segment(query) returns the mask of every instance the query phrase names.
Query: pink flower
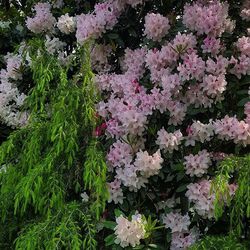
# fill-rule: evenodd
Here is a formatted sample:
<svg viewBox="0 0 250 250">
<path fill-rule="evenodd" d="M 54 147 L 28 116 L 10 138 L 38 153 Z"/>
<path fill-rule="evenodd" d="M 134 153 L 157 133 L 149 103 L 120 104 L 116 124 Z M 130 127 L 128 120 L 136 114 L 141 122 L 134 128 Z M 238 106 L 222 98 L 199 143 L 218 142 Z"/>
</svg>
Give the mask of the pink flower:
<svg viewBox="0 0 250 250">
<path fill-rule="evenodd" d="M 138 171 L 139 170 L 141 174 L 141 175 L 147 178 L 148 178 L 151 176 L 158 174 L 160 169 L 162 168 L 163 159 L 162 158 L 159 150 L 151 156 L 149 155 L 147 151 L 144 151 L 144 152 L 140 150 L 141 151 L 137 152 L 136 157 L 134 164 Z"/>
<path fill-rule="evenodd" d="M 250 102 L 247 102 L 244 107 L 244 113 L 246 116 L 245 120 L 248 125 L 250 126 Z"/>
<path fill-rule="evenodd" d="M 171 43 L 172 47 L 177 53 L 182 54 L 186 52 L 191 49 L 195 48 L 197 43 L 196 37 L 192 34 L 181 34 L 179 31 L 178 33 L 175 37 Z"/>
<path fill-rule="evenodd" d="M 210 141 L 212 137 L 214 134 L 214 128 L 212 122 L 208 123 L 209 124 L 204 124 L 199 121 L 194 121 L 192 125 L 190 126 L 188 126 L 188 135 L 187 135 L 185 144 L 186 146 L 190 145 L 194 146 L 195 145 L 195 141 L 199 141 L 203 143 L 206 141 Z"/>
<path fill-rule="evenodd" d="M 211 162 L 209 153 L 205 150 L 203 150 L 198 153 L 198 154 L 195 155 L 191 154 L 187 156 L 184 157 L 185 160 L 184 163 L 187 175 L 200 177 L 204 174 L 208 172 L 207 171 L 212 162 Z"/>
<path fill-rule="evenodd" d="M 221 95 L 226 89 L 227 81 L 226 83 L 225 76 L 223 75 L 216 76 L 210 75 L 206 75 L 205 77 L 204 75 L 203 81 L 201 84 L 202 87 L 204 92 L 209 96 L 210 96 L 213 98 L 215 98 Z"/>
<path fill-rule="evenodd" d="M 239 51 L 240 51 L 242 55 L 246 55 L 246 56 L 250 57 L 250 37 L 242 36 L 244 37 L 239 38 L 237 42 L 236 41 L 236 46 Z"/>
<path fill-rule="evenodd" d="M 193 3 L 192 5 L 188 4 L 185 5 L 184 9 L 183 22 L 190 30 L 197 31 L 198 34 L 205 34 L 211 36 L 218 36 L 225 31 L 225 30 L 230 23 L 228 19 L 228 4 L 216 0 L 212 1 L 208 5 L 204 5 L 197 3 Z"/>
<path fill-rule="evenodd" d="M 154 41 L 161 41 L 162 38 L 167 34 L 170 27 L 168 18 L 165 17 L 159 14 L 150 13 L 145 16 L 145 26 L 144 35 L 148 37 L 147 38 L 151 39 Z"/>
<path fill-rule="evenodd" d="M 208 58 L 207 62 L 206 60 L 206 72 L 207 72 L 216 76 L 222 75 L 226 74 L 227 66 L 228 68 L 229 63 L 228 59 L 223 57 L 224 56 L 220 55 L 215 57 L 215 60 L 211 58 Z"/>
<path fill-rule="evenodd" d="M 172 233 L 181 232 L 187 232 L 188 230 L 188 228 L 191 223 L 190 219 L 188 215 L 183 216 L 179 213 L 171 212 L 166 215 L 164 215 L 162 219 L 163 223 L 164 224 L 166 228 L 170 228 L 172 232 Z"/>
<path fill-rule="evenodd" d="M 108 188 L 110 196 L 108 201 L 109 203 L 113 201 L 116 204 L 120 203 L 121 205 L 123 202 L 123 198 L 124 200 L 123 193 L 121 187 L 121 181 L 120 181 L 116 179 L 112 182 L 107 184 L 108 186 Z"/>
<path fill-rule="evenodd" d="M 107 156 L 107 160 L 109 164 L 112 168 L 115 167 L 119 167 L 123 166 L 127 164 L 130 164 L 133 158 L 132 151 L 132 149 L 130 145 L 126 143 L 122 142 L 118 140 L 112 145 L 109 152 Z"/>
<path fill-rule="evenodd" d="M 163 149 L 170 152 L 170 153 L 174 151 L 172 150 L 178 150 L 178 146 L 180 145 L 183 138 L 182 134 L 179 129 L 173 133 L 169 133 L 163 128 L 157 132 L 158 137 L 156 141 L 156 144 L 159 145 L 160 149 Z"/>
<path fill-rule="evenodd" d="M 231 58 L 230 63 L 231 65 L 232 63 L 233 67 L 229 72 L 235 75 L 236 75 L 240 80 L 242 75 L 249 75 L 250 73 L 250 57 L 247 56 L 243 54 L 244 55 L 242 55 L 236 59 L 233 57 Z"/>
<path fill-rule="evenodd" d="M 188 191 L 186 193 L 186 197 L 187 195 L 189 201 L 193 203 L 194 203 L 194 208 L 199 215 L 205 218 L 209 218 L 209 219 L 214 217 L 214 202 L 215 196 L 212 194 L 210 194 L 210 189 L 211 185 L 210 181 L 206 180 L 203 180 L 198 183 L 192 183 L 187 186 Z"/>
<path fill-rule="evenodd" d="M 145 71 L 145 59 L 146 49 L 144 48 L 142 48 L 134 50 L 128 48 L 126 49 L 125 50 L 125 55 L 123 60 L 121 64 L 121 66 L 124 72 L 132 77 L 133 75 L 133 77 L 138 79 L 142 77 Z"/>
<path fill-rule="evenodd" d="M 179 63 L 179 65 L 177 68 L 177 69 L 179 72 L 179 74 L 183 80 L 189 80 L 194 78 L 197 80 L 201 80 L 204 75 L 205 69 L 205 62 L 194 52 L 189 53 L 191 54 L 187 53 L 185 54 L 183 60 L 183 64 Z"/>
<path fill-rule="evenodd" d="M 35 5 L 33 11 L 34 9 L 36 13 L 34 17 L 33 18 L 29 17 L 27 18 L 26 23 L 28 29 L 35 33 L 39 33 L 51 31 L 53 28 L 56 22 L 56 20 L 53 16 L 51 12 L 50 13 L 51 5 L 48 3 L 42 3 L 40 2 Z"/>
<path fill-rule="evenodd" d="M 203 53 L 211 53 L 213 55 L 217 55 L 219 52 L 221 48 L 220 40 L 213 37 L 206 37 L 203 42 L 203 45 L 200 47 L 203 49 Z"/>
</svg>

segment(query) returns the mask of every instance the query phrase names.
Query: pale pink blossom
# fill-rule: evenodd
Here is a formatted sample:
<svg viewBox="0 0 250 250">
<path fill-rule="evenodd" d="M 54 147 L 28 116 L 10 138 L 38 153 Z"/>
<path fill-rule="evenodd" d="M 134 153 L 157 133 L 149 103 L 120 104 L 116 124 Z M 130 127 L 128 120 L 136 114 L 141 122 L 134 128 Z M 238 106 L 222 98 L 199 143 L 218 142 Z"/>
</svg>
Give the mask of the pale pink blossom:
<svg viewBox="0 0 250 250">
<path fill-rule="evenodd" d="M 159 149 L 163 149 L 171 153 L 175 150 L 178 150 L 178 146 L 180 145 L 182 140 L 183 140 L 183 136 L 179 129 L 173 133 L 169 133 L 163 128 L 157 132 L 158 137 L 156 141 L 156 144 L 161 148 Z"/>
<path fill-rule="evenodd" d="M 170 27 L 168 18 L 165 17 L 160 14 L 150 13 L 145 16 L 145 26 L 144 35 L 148 37 L 147 38 L 151 39 L 154 41 L 161 41 L 162 38 L 167 34 Z"/>
<path fill-rule="evenodd" d="M 189 155 L 184 157 L 185 161 L 184 160 L 185 171 L 186 169 L 186 174 L 191 176 L 191 177 L 195 176 L 200 177 L 204 174 L 208 172 L 207 171 L 212 162 L 211 163 L 210 154 L 205 150 L 203 150 L 199 152 L 195 155 L 191 154 Z"/>
</svg>

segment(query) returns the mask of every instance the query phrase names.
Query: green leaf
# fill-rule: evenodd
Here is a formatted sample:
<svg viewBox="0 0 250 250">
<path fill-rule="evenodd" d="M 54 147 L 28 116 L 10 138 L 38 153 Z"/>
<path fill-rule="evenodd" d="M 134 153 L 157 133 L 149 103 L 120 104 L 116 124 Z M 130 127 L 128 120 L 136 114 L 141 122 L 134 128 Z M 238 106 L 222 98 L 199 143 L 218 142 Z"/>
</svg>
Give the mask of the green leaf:
<svg viewBox="0 0 250 250">
<path fill-rule="evenodd" d="M 144 248 L 145 246 L 144 245 L 140 245 L 133 248 L 134 249 L 139 250 Z"/>
<path fill-rule="evenodd" d="M 120 36 L 116 33 L 110 33 L 106 35 L 111 39 L 118 39 L 119 37 Z"/>
<path fill-rule="evenodd" d="M 184 178 L 185 174 L 185 173 L 182 172 L 177 174 L 177 179 L 176 177 L 177 181 L 183 180 L 182 179 Z"/>
<path fill-rule="evenodd" d="M 114 229 L 116 225 L 116 223 L 112 221 L 105 221 L 102 223 L 104 227 L 110 229 L 114 230 Z"/>
<path fill-rule="evenodd" d="M 182 171 L 180 170 L 184 171 L 184 168 L 183 163 L 180 163 L 176 164 L 171 167 L 172 169 L 178 171 Z"/>
<path fill-rule="evenodd" d="M 157 245 L 155 244 L 149 244 L 148 246 L 153 249 L 159 249 Z"/>
<path fill-rule="evenodd" d="M 242 107 L 243 106 L 248 102 L 250 102 L 250 98 L 248 97 L 241 99 L 237 104 L 237 106 Z"/>
<path fill-rule="evenodd" d="M 168 182 L 174 181 L 173 180 L 175 176 L 170 174 L 169 174 L 166 179 L 165 181 Z"/>
<path fill-rule="evenodd" d="M 116 218 L 120 216 L 120 215 L 124 215 L 122 216 L 126 217 L 124 213 L 120 210 L 119 209 L 115 209 L 114 211 Z"/>
<path fill-rule="evenodd" d="M 181 192 L 185 191 L 187 188 L 187 184 L 183 184 L 185 185 L 182 185 L 176 189 L 176 192 L 180 193 Z"/>
<path fill-rule="evenodd" d="M 109 235 L 104 239 L 105 243 L 105 246 L 108 246 L 113 245 L 116 238 L 117 237 L 113 234 L 110 235 Z"/>
</svg>

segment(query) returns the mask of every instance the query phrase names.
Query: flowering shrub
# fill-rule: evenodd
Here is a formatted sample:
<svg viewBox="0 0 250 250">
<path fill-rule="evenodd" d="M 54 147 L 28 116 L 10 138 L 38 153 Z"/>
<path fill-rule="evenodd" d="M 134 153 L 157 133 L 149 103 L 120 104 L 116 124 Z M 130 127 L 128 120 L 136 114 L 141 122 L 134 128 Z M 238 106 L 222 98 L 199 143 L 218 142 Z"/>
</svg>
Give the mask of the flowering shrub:
<svg viewBox="0 0 250 250">
<path fill-rule="evenodd" d="M 249 243 L 249 221 L 250 215 L 249 174 L 250 116 L 250 42 L 249 17 L 250 7 L 248 2 L 211 0 L 183 1 L 148 1 L 114 0 L 85 2 L 67 0 L 8 4 L 3 8 L 17 10 L 16 16 L 21 15 L 13 23 L 20 32 L 16 39 L 20 46 L 14 51 L 14 46 L 3 49 L 4 59 L 0 76 L 0 118 L 2 123 L 16 129 L 2 147 L 0 155 L 0 164 L 6 169 L 0 173 L 0 199 L 3 204 L 2 212 L 4 222 L 14 216 L 17 220 L 14 232 L 8 229 L 17 249 L 47 249 L 134 249 L 169 249 L 174 250 L 194 248 L 217 241 L 218 234 L 230 235 L 230 242 L 223 241 L 226 249 L 228 242 L 233 246 L 239 244 L 243 250 Z M 23 227 L 25 220 L 18 224 L 18 217 L 29 213 L 33 220 L 40 222 Z M 8 21 L 2 21 L 1 32 L 10 32 Z M 50 233 L 42 232 L 42 227 L 48 227 Z M 13 145 L 19 145 L 20 152 L 15 150 Z M 9 195 L 13 201 L 7 202 Z M 11 192 L 13 184 L 16 188 Z"/>
</svg>

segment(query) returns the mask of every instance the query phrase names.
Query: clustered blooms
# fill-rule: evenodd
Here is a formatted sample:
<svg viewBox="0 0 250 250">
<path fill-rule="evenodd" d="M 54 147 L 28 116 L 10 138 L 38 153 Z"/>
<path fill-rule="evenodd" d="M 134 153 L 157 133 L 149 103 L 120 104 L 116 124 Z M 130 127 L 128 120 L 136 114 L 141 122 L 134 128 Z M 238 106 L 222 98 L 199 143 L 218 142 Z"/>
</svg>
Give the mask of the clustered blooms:
<svg viewBox="0 0 250 250">
<path fill-rule="evenodd" d="M 242 19 L 248 21 L 250 21 L 250 4 L 248 0 L 245 0 L 242 6 L 241 15 Z"/>
<path fill-rule="evenodd" d="M 33 18 L 29 17 L 27 18 L 26 23 L 28 29 L 35 33 L 40 33 L 45 32 L 52 31 L 53 28 L 56 22 L 56 20 L 53 16 L 50 10 L 51 9 L 51 5 L 48 3 L 43 3 L 39 2 L 34 6 L 34 10 L 36 13 L 34 17 Z"/>
<path fill-rule="evenodd" d="M 219 138 L 223 140 L 232 140 L 237 144 L 241 144 L 246 145 L 250 144 L 250 125 L 248 124 L 244 121 L 239 121 L 236 117 L 232 117 L 226 116 L 224 118 L 220 120 L 216 120 L 214 123 L 214 129 Z"/>
<path fill-rule="evenodd" d="M 198 154 L 195 155 L 191 154 L 187 156 L 184 157 L 185 160 L 184 163 L 186 171 L 186 174 L 191 176 L 191 177 L 195 176 L 200 177 L 207 172 L 207 170 L 211 164 L 210 154 L 205 150 L 203 150 L 198 153 Z"/>
<path fill-rule="evenodd" d="M 119 202 L 122 203 L 123 196 L 121 190 L 121 183 L 125 186 L 129 187 L 132 190 L 136 190 L 142 187 L 148 182 L 148 178 L 154 175 L 158 174 L 162 166 L 163 160 L 161 156 L 160 151 L 158 151 L 152 155 L 149 155 L 147 151 L 141 151 L 137 152 L 133 163 L 133 151 L 132 147 L 128 144 L 120 141 L 116 141 L 113 145 L 110 150 L 109 154 L 107 156 L 107 160 L 111 171 L 115 170 L 116 176 L 116 180 L 113 182 L 108 184 L 110 192 L 110 201 L 114 200 L 115 203 Z M 113 191 L 117 189 L 119 193 L 116 197 Z"/>
<path fill-rule="evenodd" d="M 156 141 L 156 144 L 160 146 L 158 147 L 161 149 L 167 150 L 165 151 L 173 152 L 173 150 L 178 150 L 178 145 L 180 145 L 183 138 L 182 134 L 179 129 L 173 133 L 169 133 L 163 128 L 157 132 L 158 137 Z"/>
<path fill-rule="evenodd" d="M 22 75 L 20 70 L 22 63 L 22 59 L 21 55 L 8 54 L 5 58 L 6 60 L 6 69 L 2 69 L 0 72 L 0 119 L 10 126 L 15 127 L 21 126 L 27 124 L 28 114 L 26 111 L 22 112 L 20 110 L 27 96 L 23 93 L 20 93 L 15 83 L 17 81 L 22 80 Z"/>
<path fill-rule="evenodd" d="M 239 121 L 235 116 L 230 118 L 227 114 L 224 118 L 215 120 L 216 121 L 211 121 L 207 124 L 203 124 L 197 121 L 187 128 L 188 136 L 187 135 L 186 145 L 195 145 L 195 141 L 200 141 L 202 142 L 211 140 L 211 136 L 216 135 L 219 139 L 229 141 L 227 140 L 232 140 L 235 144 L 250 145 L 250 127 L 247 121 L 247 117 L 245 122 L 244 120 Z"/>
<path fill-rule="evenodd" d="M 212 194 L 210 194 L 211 183 L 212 182 L 204 179 L 197 183 L 192 183 L 187 186 L 188 192 L 187 190 L 186 195 L 187 197 L 190 202 L 194 203 L 194 208 L 197 213 L 204 218 L 209 218 L 209 219 L 214 217 L 214 204 L 215 196 Z"/>
<path fill-rule="evenodd" d="M 148 183 L 148 178 L 158 174 L 163 164 L 162 154 L 172 154 L 186 146 L 194 146 L 198 143 L 209 142 L 215 138 L 221 140 L 230 140 L 237 144 L 250 145 L 247 118 L 243 122 L 235 117 L 221 117 L 204 123 L 197 121 L 186 123 L 186 131 L 173 128 L 184 123 L 189 107 L 202 108 L 207 108 L 223 100 L 227 85 L 226 75 L 230 73 L 239 78 L 243 75 L 248 74 L 250 69 L 249 52 L 249 39 L 245 37 L 239 38 L 235 45 L 241 55 L 236 58 L 223 57 L 224 45 L 219 37 L 226 30 L 230 32 L 233 27 L 233 23 L 228 16 L 228 4 L 217 1 L 213 1 L 206 4 L 199 3 L 187 4 L 184 10 L 183 22 L 192 32 L 177 33 L 172 40 L 164 42 L 162 46 L 155 48 L 141 47 L 133 50 L 129 48 L 124 49 L 124 56 L 119 60 L 121 73 L 115 74 L 106 70 L 108 63 L 105 53 L 99 52 L 100 59 L 95 61 L 103 62 L 102 70 L 97 70 L 96 83 L 100 91 L 105 93 L 106 98 L 97 105 L 98 114 L 105 120 L 106 128 L 106 136 L 114 139 L 107 156 L 109 168 L 113 173 L 114 181 L 108 184 L 110 193 L 109 202 L 122 203 L 124 198 L 123 187 L 128 187 L 130 191 L 137 191 Z M 186 194 L 196 213 L 205 218 L 212 218 L 214 211 L 214 195 L 210 193 L 211 180 L 203 180 L 189 184 Z M 202 149 L 195 155 L 191 154 L 184 157 L 184 164 L 187 175 L 201 177 L 206 174 L 210 166 L 224 157 L 223 151 L 218 155 L 208 153 L 206 149 Z M 169 28 L 167 18 L 157 13 L 146 14 L 144 35 L 154 41 L 160 41 L 167 33 Z M 146 134 L 150 128 L 149 119 L 155 112 L 169 115 L 165 126 L 155 132 L 155 144 L 159 149 L 153 155 L 146 150 Z M 194 243 L 197 238 L 198 233 L 181 231 L 172 233 L 171 249 L 179 249 L 184 248 Z M 149 72 L 152 86 L 147 89 L 142 82 L 146 72 Z M 248 118 L 249 110 L 246 104 L 245 113 Z M 202 41 L 198 43 L 199 35 L 202 35 Z M 159 206 L 165 206 L 164 200 Z M 172 125 L 170 129 L 166 126 Z"/>
<path fill-rule="evenodd" d="M 130 245 L 133 247 L 140 244 L 140 240 L 145 238 L 146 229 L 145 231 L 145 226 L 146 220 L 145 222 L 140 214 L 135 214 L 134 216 L 133 214 L 131 221 L 126 218 L 122 215 L 115 219 L 117 224 L 114 230 L 115 230 L 115 235 L 117 236 L 115 242 L 116 244 L 120 244 L 121 247 L 126 247 Z"/>
<path fill-rule="evenodd" d="M 57 26 L 58 28 L 62 33 L 69 34 L 73 32 L 74 32 L 75 28 L 75 22 L 74 17 L 70 17 L 68 13 L 66 13 L 66 14 L 59 17 L 58 19 Z"/>
<path fill-rule="evenodd" d="M 144 152 L 140 150 L 136 155 L 136 158 L 134 164 L 137 169 L 138 170 L 139 170 L 142 176 L 148 178 L 151 176 L 158 174 L 162 166 L 163 160 L 161 156 L 160 151 L 158 151 L 151 156 L 149 155 L 147 151 L 144 151 Z"/>
<path fill-rule="evenodd" d="M 148 37 L 147 38 L 151 39 L 154 41 L 161 41 L 161 40 L 167 33 L 170 28 L 169 22 L 168 18 L 165 17 L 159 14 L 151 13 L 150 13 L 145 16 L 145 26 L 144 35 Z"/>
<path fill-rule="evenodd" d="M 221 102 L 228 87 L 227 74 L 231 74 L 240 79 L 245 75 L 250 75 L 250 36 L 241 36 L 233 45 L 233 57 L 226 56 L 226 43 L 221 37 L 224 31 L 233 32 L 234 22 L 229 18 L 227 2 L 214 1 L 194 1 L 185 5 L 183 14 L 180 19 L 186 28 L 170 39 L 165 40 L 171 28 L 169 18 L 157 12 L 146 14 L 145 19 L 141 21 L 144 25 L 143 34 L 143 43 L 137 48 L 125 48 L 122 56 L 115 62 L 119 73 L 114 73 L 115 69 L 111 64 L 109 56 L 115 54 L 115 47 L 99 41 L 91 47 L 91 65 L 96 74 L 95 83 L 104 98 L 97 105 L 98 114 L 103 120 L 103 124 L 96 128 L 95 135 L 99 136 L 104 133 L 113 140 L 106 158 L 111 178 L 107 184 L 110 195 L 109 202 L 123 204 L 125 197 L 124 190 L 137 192 L 141 188 L 146 186 L 152 176 L 158 175 L 163 167 L 168 166 L 165 156 L 169 157 L 186 147 L 192 150 L 194 146 L 205 145 L 214 140 L 230 141 L 245 146 L 250 145 L 250 101 L 244 105 L 245 120 L 240 120 L 235 116 L 223 115 L 219 113 L 215 120 L 209 118 L 204 122 L 190 119 L 189 109 L 210 108 Z M 27 29 L 35 33 L 45 33 L 45 48 L 49 54 L 57 56 L 62 63 L 66 63 L 70 58 L 65 49 L 66 44 L 54 35 L 59 31 L 67 35 L 75 32 L 77 42 L 81 45 L 89 39 L 97 39 L 117 24 L 120 16 L 127 6 L 134 8 L 145 2 L 142 0 L 109 0 L 96 4 L 92 13 L 69 16 L 68 12 L 56 20 L 51 11 L 51 5 L 47 3 L 38 3 L 34 6 L 35 16 L 26 18 Z M 203 218 L 210 219 L 214 217 L 214 204 L 215 196 L 210 192 L 211 180 L 203 175 L 207 174 L 209 167 L 227 156 L 222 152 L 209 152 L 202 148 L 195 154 L 184 154 L 183 164 L 187 175 L 192 179 L 203 178 L 187 186 L 186 196 L 190 203 L 190 211 L 194 211 Z M 0 70 L 0 119 L 11 126 L 20 126 L 27 123 L 28 113 L 20 111 L 26 97 L 16 86 L 16 82 L 22 80 L 22 56 L 9 54 L 6 58 L 6 69 Z M 189 228 L 192 221 L 188 214 L 183 215 L 177 210 L 163 216 L 163 224 L 172 232 L 171 250 L 186 249 L 198 239 L 200 233 L 194 228 Z M 140 214 L 134 214 L 130 220 L 121 215 L 116 220 L 117 226 L 115 227 L 116 243 L 123 247 L 139 245 L 146 233 L 145 228 L 146 222 Z M 180 201 L 173 196 L 157 204 L 158 209 L 179 207 Z M 155 114 L 164 116 L 165 122 L 162 128 L 154 130 L 150 120 Z M 250 2 L 246 0 L 241 9 L 242 20 L 250 20 Z M 148 149 L 148 134 L 154 138 L 154 147 Z M 230 196 L 234 195 L 237 186 L 233 183 L 229 186 Z M 57 8 L 63 5 L 63 0 L 53 1 L 52 7 Z M 88 201 L 88 194 L 84 193 L 80 195 L 84 203 Z M 158 42 L 156 47 L 151 46 L 151 41 Z"/>
<path fill-rule="evenodd" d="M 233 23 L 228 17 L 228 3 L 221 3 L 218 1 L 214 1 L 206 7 L 198 3 L 195 3 L 191 5 L 186 5 L 184 8 L 183 22 L 186 26 L 188 28 L 194 31 L 197 31 L 198 34 L 204 34 L 217 37 L 227 29 L 232 29 Z"/>
<path fill-rule="evenodd" d="M 108 30 L 112 29 L 118 21 L 118 18 L 123 10 L 127 4 L 131 5 L 132 7 L 136 7 L 137 5 L 142 3 L 142 0 L 136 1 L 127 0 L 123 1 L 117 0 L 109 0 L 102 3 L 96 4 L 93 13 L 87 14 L 82 14 L 76 17 L 76 36 L 77 40 L 81 45 L 85 41 L 90 38 L 98 38 L 104 33 Z"/>
<path fill-rule="evenodd" d="M 210 219 L 214 217 L 214 207 L 215 195 L 211 193 L 211 181 L 209 180 L 203 179 L 197 183 L 192 183 L 187 186 L 188 191 L 186 193 L 187 199 L 188 197 L 189 202 L 194 204 L 194 208 L 195 210 L 201 217 Z M 237 185 L 233 184 L 229 184 L 231 185 L 228 185 L 229 191 L 229 195 L 232 197 L 234 195 L 237 188 Z M 223 200 L 226 197 L 222 197 Z"/>
<path fill-rule="evenodd" d="M 103 73 L 108 72 L 111 68 L 111 67 L 108 62 L 108 58 L 112 51 L 112 47 L 110 45 L 96 44 L 95 44 L 91 52 L 91 63 L 92 69 L 100 73 L 100 72 Z"/>
<path fill-rule="evenodd" d="M 203 53 L 210 53 L 214 56 L 218 54 L 220 51 L 222 46 L 221 45 L 220 40 L 215 38 L 216 37 L 211 37 L 207 36 L 203 41 L 203 45 L 201 45 L 201 47 L 203 51 Z"/>
<path fill-rule="evenodd" d="M 109 198 L 108 202 L 112 202 L 112 201 L 116 204 L 120 203 L 121 205 L 123 202 L 123 198 L 124 200 L 123 193 L 121 187 L 121 181 L 116 179 L 116 180 L 112 181 L 114 182 L 108 183 L 109 197 Z"/>
<path fill-rule="evenodd" d="M 208 124 L 204 124 L 199 121 L 195 121 L 189 126 L 188 126 L 186 130 L 187 134 L 185 144 L 185 146 L 190 146 L 188 145 L 195 146 L 195 142 L 200 142 L 204 143 L 206 141 L 210 141 L 214 133 L 212 121 L 211 120 Z"/>
<path fill-rule="evenodd" d="M 250 126 L 250 102 L 247 102 L 245 105 L 244 110 L 245 116 L 246 114 L 246 120 L 245 118 L 246 123 Z"/>
<path fill-rule="evenodd" d="M 197 228 L 194 228 L 189 231 L 191 232 L 185 233 L 173 233 L 172 235 L 172 239 L 170 249 L 173 250 L 187 249 L 196 242 L 199 237 L 199 232 L 195 229 Z"/>
<path fill-rule="evenodd" d="M 162 217 L 163 224 L 164 224 L 166 228 L 170 228 L 172 233 L 171 247 L 170 248 L 171 250 L 186 249 L 194 243 L 198 239 L 199 235 L 197 228 L 193 228 L 189 230 L 189 227 L 191 223 L 189 216 L 187 215 L 182 216 L 180 213 L 175 212 L 171 212 Z"/>
<path fill-rule="evenodd" d="M 179 232 L 187 231 L 191 223 L 190 219 L 188 215 L 182 216 L 182 215 L 178 213 L 171 212 L 169 213 L 163 217 L 163 224 L 165 224 L 165 227 L 171 229 L 172 233 Z"/>
</svg>

